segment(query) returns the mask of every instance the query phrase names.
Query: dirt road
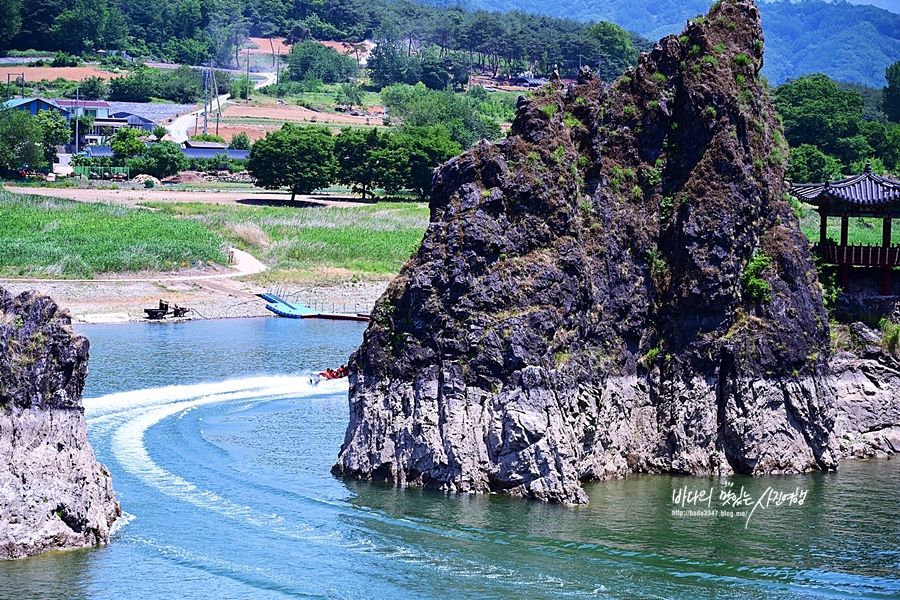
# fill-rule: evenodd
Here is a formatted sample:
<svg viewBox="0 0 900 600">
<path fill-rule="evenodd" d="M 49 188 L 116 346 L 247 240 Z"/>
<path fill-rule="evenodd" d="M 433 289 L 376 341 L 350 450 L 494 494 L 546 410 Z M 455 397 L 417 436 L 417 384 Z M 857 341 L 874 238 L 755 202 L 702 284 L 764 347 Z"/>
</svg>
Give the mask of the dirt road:
<svg viewBox="0 0 900 600">
<path fill-rule="evenodd" d="M 122 189 L 67 188 L 42 188 L 5 186 L 6 190 L 13 193 L 52 197 L 87 202 L 111 203 L 134 207 L 139 204 L 149 202 L 192 202 L 216 204 L 245 204 L 256 205 L 268 203 L 274 204 L 287 203 L 290 199 L 290 192 L 267 192 L 250 189 L 245 191 L 181 190 L 168 189 L 164 186 L 152 188 Z M 360 202 L 352 198 L 317 194 L 313 195 L 297 195 L 295 205 L 310 204 L 325 206 L 357 206 Z"/>
<path fill-rule="evenodd" d="M 203 108 L 202 108 L 176 118 L 169 124 L 166 127 L 169 133 L 169 137 L 175 142 L 180 144 L 189 139 L 197 125 L 199 114 L 200 127 L 202 127 L 202 120 Z M 208 119 L 214 120 L 214 115 L 219 106 L 223 105 L 230 96 L 229 94 L 224 94 L 210 100 L 208 112 Z"/>
</svg>

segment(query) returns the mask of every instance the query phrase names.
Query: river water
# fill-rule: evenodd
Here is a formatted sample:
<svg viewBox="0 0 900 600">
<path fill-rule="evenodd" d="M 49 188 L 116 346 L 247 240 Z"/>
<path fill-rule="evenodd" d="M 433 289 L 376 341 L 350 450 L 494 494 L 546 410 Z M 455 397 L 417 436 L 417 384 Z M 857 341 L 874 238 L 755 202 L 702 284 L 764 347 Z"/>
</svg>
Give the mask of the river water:
<svg viewBox="0 0 900 600">
<path fill-rule="evenodd" d="M 169 324 L 93 325 L 78 328 L 91 340 L 90 374 L 84 400 L 91 442 L 100 460 L 109 467 L 125 514 L 106 548 L 53 553 L 0 565 L 0 598 L 254 599 L 283 598 L 731 598 L 900 597 L 900 460 L 847 462 L 837 474 L 751 478 L 698 478 L 643 476 L 588 485 L 591 505 L 574 509 L 498 496 L 462 496 L 339 480 L 330 475 L 348 419 L 346 382 L 326 382 L 313 388 L 303 373 L 342 363 L 362 339 L 362 324 L 270 318 Z"/>
</svg>

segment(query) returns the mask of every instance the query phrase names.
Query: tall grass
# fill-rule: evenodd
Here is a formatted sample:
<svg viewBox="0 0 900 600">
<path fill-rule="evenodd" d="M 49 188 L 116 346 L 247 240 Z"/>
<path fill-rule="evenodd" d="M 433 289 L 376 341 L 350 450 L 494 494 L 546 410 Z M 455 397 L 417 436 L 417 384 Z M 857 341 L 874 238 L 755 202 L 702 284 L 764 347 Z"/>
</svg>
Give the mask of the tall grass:
<svg viewBox="0 0 900 600">
<path fill-rule="evenodd" d="M 195 221 L 215 230 L 276 268 L 284 270 L 313 271 L 340 269 L 359 274 L 392 274 L 398 272 L 403 263 L 418 246 L 428 223 L 428 210 L 425 205 L 409 203 L 382 203 L 349 207 L 257 207 L 192 203 L 147 203 L 162 213 Z"/>
<path fill-rule="evenodd" d="M 203 224 L 145 210 L 126 207 L 13 194 L 0 189 L 0 274 L 9 275 L 90 278 L 102 272 L 133 272 L 147 270 L 166 270 L 201 261 L 227 262 L 223 253 L 224 239 Z"/>
</svg>

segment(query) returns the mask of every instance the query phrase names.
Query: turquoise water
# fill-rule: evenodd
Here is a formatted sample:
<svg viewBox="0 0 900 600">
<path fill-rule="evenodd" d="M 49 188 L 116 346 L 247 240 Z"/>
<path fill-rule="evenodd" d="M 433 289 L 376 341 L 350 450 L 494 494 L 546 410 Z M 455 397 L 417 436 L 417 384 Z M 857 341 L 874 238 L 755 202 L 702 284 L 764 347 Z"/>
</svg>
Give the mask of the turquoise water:
<svg viewBox="0 0 900 600">
<path fill-rule="evenodd" d="M 844 463 L 838 474 L 760 478 L 637 477 L 588 485 L 591 505 L 572 509 L 497 496 L 459 496 L 339 480 L 329 475 L 347 422 L 347 382 L 327 382 L 312 388 L 303 373 L 343 362 L 360 341 L 364 325 L 278 319 L 80 327 L 93 344 L 85 404 L 91 441 L 101 461 L 109 467 L 125 514 L 108 547 L 46 555 L 0 565 L 0 598 L 336 598 L 729 598 L 900 597 L 900 459 Z M 724 507 L 727 497 L 770 501 L 768 506 L 740 507 Z"/>
</svg>

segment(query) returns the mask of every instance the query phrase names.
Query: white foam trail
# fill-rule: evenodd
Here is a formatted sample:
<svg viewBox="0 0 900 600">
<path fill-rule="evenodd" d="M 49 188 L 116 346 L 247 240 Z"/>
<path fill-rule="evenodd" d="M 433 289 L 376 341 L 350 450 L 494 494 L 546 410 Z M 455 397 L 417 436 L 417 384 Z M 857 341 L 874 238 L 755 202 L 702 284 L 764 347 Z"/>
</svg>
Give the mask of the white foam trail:
<svg viewBox="0 0 900 600">
<path fill-rule="evenodd" d="M 150 457 L 144 442 L 145 433 L 151 427 L 168 417 L 189 411 L 201 406 L 238 400 L 293 398 L 339 393 L 347 388 L 347 381 L 331 381 L 315 386 L 310 385 L 307 377 L 262 377 L 205 384 L 166 387 L 114 394 L 84 401 L 88 422 L 94 432 L 113 429 L 110 442 L 111 451 L 124 470 L 151 487 L 169 496 L 213 512 L 271 530 L 286 536 L 310 539 L 309 533 L 313 528 L 303 524 L 283 525 L 284 519 L 277 515 L 263 515 L 251 507 L 236 503 L 211 491 L 198 488 L 195 484 L 162 468 Z"/>
<path fill-rule="evenodd" d="M 136 518 L 135 515 L 128 513 L 123 511 L 122 515 L 114 522 L 110 530 L 110 536 L 115 536 L 130 523 Z"/>
</svg>

